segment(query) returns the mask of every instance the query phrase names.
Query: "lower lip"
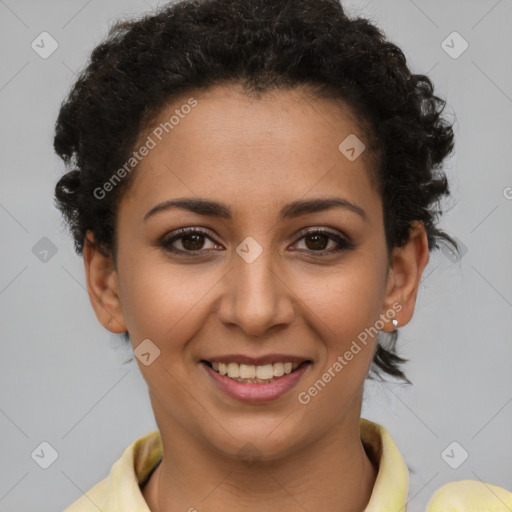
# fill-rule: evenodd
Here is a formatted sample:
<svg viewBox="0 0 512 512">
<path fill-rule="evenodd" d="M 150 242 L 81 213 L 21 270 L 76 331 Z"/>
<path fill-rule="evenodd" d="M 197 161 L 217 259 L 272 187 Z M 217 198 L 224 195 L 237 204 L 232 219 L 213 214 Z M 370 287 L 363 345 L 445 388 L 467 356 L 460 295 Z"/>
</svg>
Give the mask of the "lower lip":
<svg viewBox="0 0 512 512">
<path fill-rule="evenodd" d="M 234 380 L 215 371 L 209 366 L 203 362 L 201 364 L 219 387 L 228 395 L 235 399 L 250 403 L 264 402 L 277 399 L 292 389 L 302 377 L 310 365 L 309 362 L 303 364 L 294 371 L 266 384 L 264 383 L 242 383 Z"/>
</svg>

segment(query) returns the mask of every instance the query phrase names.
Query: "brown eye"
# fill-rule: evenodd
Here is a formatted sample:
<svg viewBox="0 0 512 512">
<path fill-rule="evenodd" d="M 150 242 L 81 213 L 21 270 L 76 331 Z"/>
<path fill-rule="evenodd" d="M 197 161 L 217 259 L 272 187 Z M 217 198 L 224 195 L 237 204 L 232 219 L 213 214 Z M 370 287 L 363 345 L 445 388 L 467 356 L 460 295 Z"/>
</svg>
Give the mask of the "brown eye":
<svg viewBox="0 0 512 512">
<path fill-rule="evenodd" d="M 195 250 L 199 250 L 203 247 L 204 243 L 204 235 L 191 233 L 181 237 L 183 247 L 188 250 L 194 251 Z"/>
<path fill-rule="evenodd" d="M 316 234 L 311 234 L 304 237 L 308 249 L 315 250 L 325 250 L 328 244 L 330 237 L 322 233 L 314 233 Z M 311 242 L 312 243 L 308 243 L 308 241 Z"/>
<path fill-rule="evenodd" d="M 211 252 L 210 249 L 222 248 L 208 233 L 197 228 L 184 228 L 165 236 L 157 243 L 168 252 L 188 256 L 199 256 L 203 253 Z M 314 256 L 327 256 L 345 250 L 355 249 L 357 245 L 349 240 L 329 231 L 321 230 L 311 230 L 304 233 L 297 243 L 304 240 L 305 245 L 305 249 L 292 249 L 295 250 L 304 251 Z M 328 250 L 329 242 L 334 242 L 334 247 Z M 210 248 L 204 246 L 209 242 L 213 243 Z M 180 242 L 181 247 L 177 246 Z"/>
<path fill-rule="evenodd" d="M 323 230 L 314 230 L 305 233 L 299 240 L 305 240 L 306 252 L 312 253 L 316 256 L 322 256 L 331 254 L 346 250 L 355 249 L 356 244 L 334 233 Z M 327 249 L 330 240 L 331 241 L 335 242 L 334 249 Z"/>
<path fill-rule="evenodd" d="M 181 229 L 170 236 L 165 236 L 159 241 L 159 245 L 169 252 L 182 254 L 198 252 L 208 252 L 204 250 L 206 241 L 212 242 L 213 248 L 218 246 L 208 234 L 196 228 L 191 228 L 189 229 Z M 176 246 L 181 243 L 182 248 Z"/>
</svg>

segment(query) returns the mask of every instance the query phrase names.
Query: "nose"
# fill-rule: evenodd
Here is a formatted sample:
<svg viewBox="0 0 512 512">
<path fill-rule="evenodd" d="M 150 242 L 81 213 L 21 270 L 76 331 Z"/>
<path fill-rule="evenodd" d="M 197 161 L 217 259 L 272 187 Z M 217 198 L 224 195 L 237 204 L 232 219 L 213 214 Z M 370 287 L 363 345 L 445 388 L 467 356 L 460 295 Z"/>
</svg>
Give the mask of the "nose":
<svg viewBox="0 0 512 512">
<path fill-rule="evenodd" d="M 248 336 L 262 337 L 279 328 L 284 328 L 292 322 L 296 308 L 296 297 L 291 288 L 290 283 L 286 283 L 286 275 L 275 261 L 270 251 L 265 251 L 256 259 L 250 263 L 237 255 L 233 257 L 233 266 L 223 281 L 224 288 L 217 311 L 218 319 L 227 326 L 236 326 L 244 331 Z"/>
</svg>

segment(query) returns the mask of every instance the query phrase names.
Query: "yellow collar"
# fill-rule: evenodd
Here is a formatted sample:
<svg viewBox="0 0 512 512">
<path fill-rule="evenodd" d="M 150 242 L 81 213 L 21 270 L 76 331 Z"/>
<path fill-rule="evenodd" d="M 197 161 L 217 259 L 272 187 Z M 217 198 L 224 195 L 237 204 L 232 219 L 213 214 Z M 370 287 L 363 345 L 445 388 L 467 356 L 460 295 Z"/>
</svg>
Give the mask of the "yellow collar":
<svg viewBox="0 0 512 512">
<path fill-rule="evenodd" d="M 404 460 L 390 435 L 385 428 L 361 417 L 360 424 L 361 439 L 372 461 L 375 461 L 379 469 L 372 493 L 364 512 L 405 512 L 409 485 L 409 472 Z"/>
</svg>

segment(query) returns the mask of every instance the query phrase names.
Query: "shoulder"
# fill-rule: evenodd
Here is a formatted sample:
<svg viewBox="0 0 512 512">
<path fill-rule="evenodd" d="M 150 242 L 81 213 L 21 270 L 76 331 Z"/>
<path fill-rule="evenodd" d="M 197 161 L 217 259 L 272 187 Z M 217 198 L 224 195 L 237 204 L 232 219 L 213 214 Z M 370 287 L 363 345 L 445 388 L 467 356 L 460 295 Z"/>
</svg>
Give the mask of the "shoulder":
<svg viewBox="0 0 512 512">
<path fill-rule="evenodd" d="M 108 510 L 105 508 L 111 504 L 108 503 L 109 493 L 109 479 L 107 478 L 94 485 L 87 493 L 82 494 L 79 498 L 65 509 L 64 512 L 89 512 L 101 510 Z"/>
<path fill-rule="evenodd" d="M 100 511 L 111 512 L 150 512 L 140 488 L 162 457 L 163 450 L 161 437 L 158 430 L 154 430 L 131 443 L 124 451 L 122 455 L 113 465 L 108 476 L 82 495 L 63 512 L 96 512 Z"/>
<path fill-rule="evenodd" d="M 512 510 L 512 493 L 500 487 L 483 482 L 474 480 L 461 480 L 448 483 L 439 488 L 433 495 L 427 505 L 426 512 L 473 512 L 502 511 L 504 512 Z"/>
</svg>

